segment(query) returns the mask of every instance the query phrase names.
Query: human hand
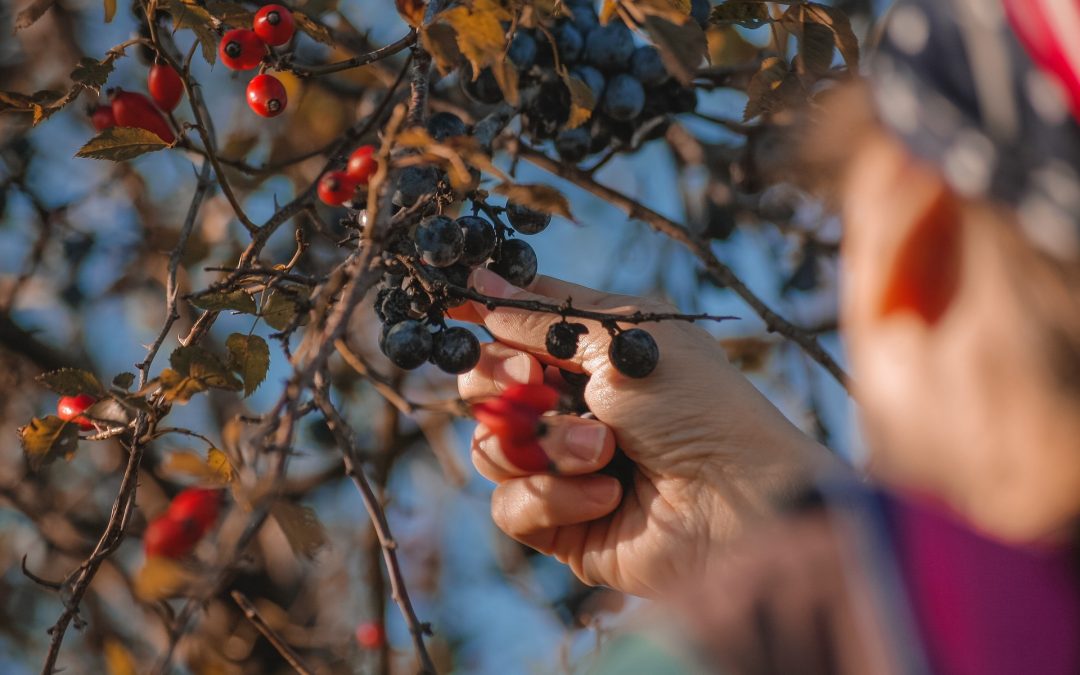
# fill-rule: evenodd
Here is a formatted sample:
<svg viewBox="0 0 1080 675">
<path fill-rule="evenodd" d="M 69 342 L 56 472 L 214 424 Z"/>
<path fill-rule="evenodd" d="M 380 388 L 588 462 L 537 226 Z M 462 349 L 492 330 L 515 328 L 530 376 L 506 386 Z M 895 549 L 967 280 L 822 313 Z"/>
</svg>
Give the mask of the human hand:
<svg viewBox="0 0 1080 675">
<path fill-rule="evenodd" d="M 558 315 L 505 308 L 490 310 L 474 301 L 469 310 L 499 341 L 485 345 L 479 366 L 459 378 L 459 394 L 468 401 L 494 396 L 510 385 L 542 383 L 548 366 L 590 375 L 583 398 L 597 420 L 565 415 L 544 418 L 547 430 L 540 442 L 558 473 L 526 473 L 509 461 L 490 431 L 479 425 L 473 438 L 472 459 L 479 473 L 498 484 L 491 499 L 494 522 L 508 535 L 565 563 L 584 583 L 604 585 L 648 597 L 689 574 L 704 572 L 724 545 L 758 519 L 768 516 L 778 501 L 796 491 L 832 461 L 830 453 L 797 430 L 727 360 L 717 341 L 697 325 L 673 321 L 643 325 L 658 343 L 661 356 L 658 367 L 644 379 L 629 379 L 608 362 L 609 333 L 596 322 L 582 321 L 589 329 L 572 361 L 556 360 L 545 352 L 545 335 Z M 561 304 L 570 296 L 576 308 L 614 313 L 673 311 L 671 307 L 651 300 L 607 294 L 546 277 L 538 277 L 529 292 L 512 286 L 495 274 L 479 268 L 470 279 L 470 285 L 485 296 Z M 634 463 L 633 477 L 625 490 L 616 478 L 597 473 L 611 460 L 617 444 Z"/>
</svg>

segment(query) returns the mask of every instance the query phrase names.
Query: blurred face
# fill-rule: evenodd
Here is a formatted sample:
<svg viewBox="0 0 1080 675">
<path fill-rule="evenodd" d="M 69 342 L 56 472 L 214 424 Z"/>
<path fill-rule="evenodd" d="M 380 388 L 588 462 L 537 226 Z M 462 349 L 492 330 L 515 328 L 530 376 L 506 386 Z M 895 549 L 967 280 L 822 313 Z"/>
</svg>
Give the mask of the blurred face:
<svg viewBox="0 0 1080 675">
<path fill-rule="evenodd" d="M 1080 437 L 1074 399 L 1062 395 L 1048 375 L 1022 307 L 1011 287 L 1000 244 L 985 234 L 1000 215 L 978 205 L 962 203 L 943 226 L 954 235 L 955 252 L 938 240 L 921 238 L 919 224 L 943 214 L 934 210 L 944 189 L 936 171 L 913 160 L 899 142 L 881 133 L 873 135 L 858 149 L 844 185 L 843 210 L 845 225 L 842 316 L 849 343 L 856 391 L 871 446 L 870 470 L 883 481 L 945 502 L 980 529 L 1010 540 L 1031 540 L 1054 535 L 1080 512 Z M 956 271 L 927 286 L 906 283 L 914 276 L 937 279 L 942 268 Z M 922 246 L 929 255 L 911 255 Z"/>
</svg>

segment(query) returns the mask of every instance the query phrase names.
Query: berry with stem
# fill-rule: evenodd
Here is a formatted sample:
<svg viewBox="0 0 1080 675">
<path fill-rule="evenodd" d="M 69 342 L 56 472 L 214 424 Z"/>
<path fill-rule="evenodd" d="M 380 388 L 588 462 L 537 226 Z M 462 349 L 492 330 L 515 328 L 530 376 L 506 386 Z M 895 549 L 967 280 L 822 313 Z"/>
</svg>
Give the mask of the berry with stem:
<svg viewBox="0 0 1080 675">
<path fill-rule="evenodd" d="M 233 70 L 249 70 L 259 66 L 266 54 L 266 45 L 255 32 L 247 29 L 231 29 L 224 34 L 219 45 L 219 58 L 226 67 Z"/>
<path fill-rule="evenodd" d="M 550 326 L 546 335 L 545 344 L 548 353 L 553 357 L 564 360 L 573 358 L 578 350 L 578 344 L 580 336 L 588 332 L 588 328 L 582 324 L 563 321 Z"/>
<path fill-rule="evenodd" d="M 632 378 L 643 378 L 649 375 L 657 365 L 659 357 L 659 349 L 653 337 L 643 329 L 635 328 L 617 333 L 612 339 L 609 348 L 609 358 L 613 366 L 622 374 Z"/>
<path fill-rule="evenodd" d="M 174 110 L 182 98 L 184 91 L 184 86 L 180 76 L 174 68 L 166 63 L 158 62 L 149 68 L 147 83 L 148 91 L 155 104 L 163 111 L 168 112 Z"/>
<path fill-rule="evenodd" d="M 331 171 L 324 175 L 320 180 L 317 187 L 317 192 L 321 201 L 330 206 L 339 206 L 350 200 L 355 192 L 356 185 L 350 177 L 343 171 Z"/>
<path fill-rule="evenodd" d="M 284 112 L 287 105 L 287 93 L 283 84 L 274 76 L 264 73 L 255 76 L 247 86 L 246 96 L 249 107 L 257 114 L 263 117 L 274 117 Z"/>
</svg>

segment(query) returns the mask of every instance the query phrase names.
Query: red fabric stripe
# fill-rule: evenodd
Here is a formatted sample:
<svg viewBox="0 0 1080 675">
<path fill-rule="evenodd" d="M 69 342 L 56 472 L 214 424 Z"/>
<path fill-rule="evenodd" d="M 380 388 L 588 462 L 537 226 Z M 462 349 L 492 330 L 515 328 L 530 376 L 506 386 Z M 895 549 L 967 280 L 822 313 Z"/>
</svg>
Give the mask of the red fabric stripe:
<svg viewBox="0 0 1080 675">
<path fill-rule="evenodd" d="M 1071 61 L 1060 37 L 1060 31 L 1070 35 L 1073 40 L 1080 39 L 1080 34 L 1071 31 L 1071 27 L 1057 26 L 1053 23 L 1047 4 L 1056 0 L 1003 0 L 1005 9 L 1010 22 L 1033 62 L 1044 72 L 1053 76 L 1066 96 L 1074 117 L 1080 122 L 1080 64 Z M 1080 0 L 1063 0 L 1075 3 L 1080 12 Z"/>
</svg>

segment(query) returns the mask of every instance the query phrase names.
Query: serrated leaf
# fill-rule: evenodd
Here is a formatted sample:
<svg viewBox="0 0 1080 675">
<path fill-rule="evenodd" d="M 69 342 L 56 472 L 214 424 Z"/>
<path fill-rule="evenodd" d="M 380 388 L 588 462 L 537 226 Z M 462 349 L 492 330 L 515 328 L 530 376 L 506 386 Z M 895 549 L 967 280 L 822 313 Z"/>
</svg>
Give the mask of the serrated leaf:
<svg viewBox="0 0 1080 675">
<path fill-rule="evenodd" d="M 104 19 L 105 23 L 111 23 L 116 14 L 117 4 L 116 0 L 104 0 Z"/>
<path fill-rule="evenodd" d="M 101 61 L 88 57 L 83 57 L 69 75 L 73 81 L 97 91 L 105 85 L 114 68 L 114 61 L 110 59 Z"/>
<path fill-rule="evenodd" d="M 197 4 L 195 0 L 159 0 L 159 8 L 164 9 L 172 15 L 174 20 L 174 31 L 186 28 L 194 32 L 199 43 L 203 57 L 211 66 L 216 62 L 217 54 L 218 38 L 214 25 L 214 18 L 207 9 Z"/>
<path fill-rule="evenodd" d="M 764 59 L 757 73 L 752 77 L 747 90 L 748 101 L 744 113 L 744 120 L 749 120 L 761 114 L 774 111 L 779 106 L 779 97 L 777 92 L 789 71 L 787 62 L 777 57 L 769 57 Z"/>
<path fill-rule="evenodd" d="M 77 425 L 63 420 L 56 416 L 51 415 L 41 418 L 34 418 L 26 425 L 18 429 L 21 445 L 27 458 L 31 470 L 36 471 L 62 457 L 71 457 L 77 448 L 79 438 Z"/>
<path fill-rule="evenodd" d="M 235 333 L 229 336 L 226 341 L 226 346 L 230 354 L 230 365 L 235 372 L 239 374 L 244 384 L 245 397 L 250 396 L 265 379 L 269 366 L 270 353 L 267 343 L 260 336 Z"/>
<path fill-rule="evenodd" d="M 506 47 L 506 37 L 501 21 L 511 21 L 512 17 L 508 10 L 495 0 L 475 0 L 469 5 L 456 5 L 439 13 L 434 21 L 451 25 L 454 29 L 458 49 L 470 63 L 474 73 L 479 73 L 482 69 L 495 63 L 501 59 Z"/>
<path fill-rule="evenodd" d="M 162 390 L 163 397 L 167 402 L 185 404 L 196 394 L 206 391 L 209 387 L 201 380 L 180 373 L 172 369 L 164 369 L 158 379 L 158 383 Z"/>
<path fill-rule="evenodd" d="M 542 184 L 516 184 L 502 183 L 494 188 L 494 192 L 506 196 L 508 200 L 522 206 L 546 213 L 559 215 L 573 221 L 568 200 L 563 194 L 551 186 Z"/>
<path fill-rule="evenodd" d="M 177 475 L 196 479 L 201 484 L 215 487 L 227 485 L 232 482 L 234 474 L 231 464 L 223 452 L 215 448 L 211 448 L 206 459 L 194 451 L 183 451 L 170 453 L 166 458 L 161 469 L 168 474 Z"/>
<path fill-rule="evenodd" d="M 99 398 L 104 392 L 104 388 L 94 374 L 87 371 L 73 368 L 64 368 L 41 374 L 36 378 L 38 382 L 52 391 L 63 396 L 74 396 L 80 394 L 88 394 Z"/>
<path fill-rule="evenodd" d="M 708 44 L 704 33 L 695 21 L 687 17 L 682 17 L 682 23 L 674 23 L 658 16 L 646 16 L 644 24 L 644 28 L 656 46 L 667 71 L 685 86 L 691 85 L 696 72 L 708 55 Z"/>
<path fill-rule="evenodd" d="M 197 581 L 198 577 L 194 572 L 175 560 L 160 556 L 149 556 L 135 575 L 133 587 L 136 596 L 144 602 L 153 602 L 182 595 L 193 584 Z"/>
<path fill-rule="evenodd" d="M 293 17 L 298 28 L 318 42 L 329 45 L 333 45 L 334 41 L 332 36 L 327 28 L 316 22 L 306 15 L 299 12 L 293 12 Z"/>
<path fill-rule="evenodd" d="M 570 75 L 567 71 L 560 74 L 570 94 L 571 109 L 570 114 L 563 128 L 572 129 L 580 126 L 590 119 L 596 105 L 595 97 L 590 87 L 583 80 Z"/>
<path fill-rule="evenodd" d="M 271 292 L 264 304 L 261 315 L 266 324 L 278 331 L 286 330 L 292 323 L 299 311 L 299 304 L 293 297 L 276 289 Z"/>
<path fill-rule="evenodd" d="M 316 512 L 310 507 L 287 501 L 279 501 L 274 503 L 270 510 L 271 514 L 280 527 L 294 553 L 299 556 L 311 559 L 328 541 L 324 526 L 318 518 Z"/>
<path fill-rule="evenodd" d="M 144 129 L 131 127 L 114 127 L 103 131 L 88 142 L 76 153 L 75 157 L 103 160 L 120 161 L 128 160 L 146 153 L 160 150 L 171 146 L 152 132 Z"/>
<path fill-rule="evenodd" d="M 115 376 L 112 381 L 113 386 L 123 389 L 128 389 L 133 385 L 136 376 L 132 373 L 128 372 L 124 372 Z"/>
<path fill-rule="evenodd" d="M 748 28 L 758 28 L 771 20 L 768 10 L 768 6 L 758 0 L 728 0 L 721 4 L 714 6 L 710 12 L 709 23 L 715 25 L 721 25 L 735 23 Z"/>
<path fill-rule="evenodd" d="M 164 370 L 158 378 L 165 398 L 169 402 L 186 403 L 196 394 L 211 388 L 235 391 L 243 390 L 243 385 L 217 356 L 199 345 L 187 345 L 176 349 L 170 356 L 171 368 Z"/>
<path fill-rule="evenodd" d="M 195 306 L 208 311 L 235 311 L 247 314 L 256 314 L 258 310 L 257 306 L 251 295 L 241 289 L 234 291 L 220 291 L 197 295 L 190 300 Z"/>
<path fill-rule="evenodd" d="M 234 27 L 249 27 L 252 23 L 254 17 L 254 13 L 248 10 L 241 5 L 234 2 L 230 2 L 218 0 L 210 0 L 205 3 L 206 10 L 214 17 L 226 25 Z"/>
<path fill-rule="evenodd" d="M 849 70 L 853 71 L 857 70 L 860 57 L 860 50 L 858 40 L 851 26 L 849 17 L 839 9 L 816 3 L 809 3 L 805 8 L 805 20 L 826 26 L 832 31 L 835 43 Z"/>
</svg>

